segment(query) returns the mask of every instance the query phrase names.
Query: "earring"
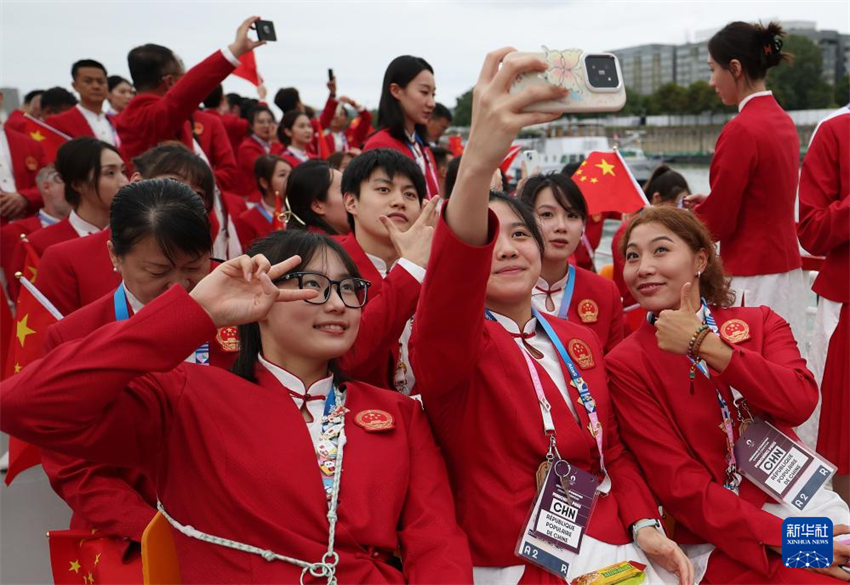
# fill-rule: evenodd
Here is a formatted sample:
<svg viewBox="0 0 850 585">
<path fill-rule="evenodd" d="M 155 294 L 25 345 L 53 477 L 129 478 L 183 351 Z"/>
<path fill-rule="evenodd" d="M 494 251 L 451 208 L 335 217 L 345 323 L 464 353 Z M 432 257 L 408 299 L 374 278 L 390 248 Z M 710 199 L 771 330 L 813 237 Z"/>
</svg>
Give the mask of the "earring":
<svg viewBox="0 0 850 585">
<path fill-rule="evenodd" d="M 701 271 L 698 270 L 696 274 L 697 279 L 699 279 L 701 276 Z"/>
<path fill-rule="evenodd" d="M 117 266 L 113 266 L 113 272 L 116 272 L 117 274 L 118 270 Z"/>
</svg>

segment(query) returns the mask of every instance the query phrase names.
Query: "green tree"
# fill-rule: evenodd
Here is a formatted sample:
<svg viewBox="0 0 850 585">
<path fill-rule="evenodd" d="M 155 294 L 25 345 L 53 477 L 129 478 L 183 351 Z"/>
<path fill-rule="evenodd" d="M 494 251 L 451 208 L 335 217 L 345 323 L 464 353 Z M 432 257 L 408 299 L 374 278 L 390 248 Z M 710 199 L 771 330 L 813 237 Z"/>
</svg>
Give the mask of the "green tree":
<svg viewBox="0 0 850 585">
<path fill-rule="evenodd" d="M 469 90 L 457 98 L 456 104 L 454 109 L 453 116 L 452 125 L 457 126 L 468 126 L 471 124 L 472 104 L 472 96 L 473 90 L 469 88 Z"/>
<path fill-rule="evenodd" d="M 685 88 L 674 83 L 668 83 L 659 87 L 650 97 L 650 102 L 654 104 L 654 110 L 660 113 L 667 114 L 680 114 L 688 111 L 688 93 Z"/>
<path fill-rule="evenodd" d="M 646 98 L 636 91 L 626 86 L 626 103 L 624 107 L 621 111 L 614 114 L 623 116 L 636 115 L 638 116 L 646 114 Z"/>
<path fill-rule="evenodd" d="M 834 101 L 836 106 L 843 106 L 850 103 L 850 75 L 845 75 L 838 85 L 835 88 L 835 97 Z"/>
<path fill-rule="evenodd" d="M 794 56 L 792 63 L 784 63 L 768 71 L 766 86 L 773 91 L 778 102 L 787 110 L 815 109 L 828 107 L 833 100 L 833 88 L 822 78 L 822 55 L 819 47 L 812 41 L 802 36 L 788 35 L 782 50 Z"/>
<path fill-rule="evenodd" d="M 686 98 L 687 102 L 686 109 L 686 113 L 691 114 L 700 114 L 704 112 L 716 112 L 723 106 L 713 89 L 706 81 L 698 80 L 686 88 Z"/>
</svg>

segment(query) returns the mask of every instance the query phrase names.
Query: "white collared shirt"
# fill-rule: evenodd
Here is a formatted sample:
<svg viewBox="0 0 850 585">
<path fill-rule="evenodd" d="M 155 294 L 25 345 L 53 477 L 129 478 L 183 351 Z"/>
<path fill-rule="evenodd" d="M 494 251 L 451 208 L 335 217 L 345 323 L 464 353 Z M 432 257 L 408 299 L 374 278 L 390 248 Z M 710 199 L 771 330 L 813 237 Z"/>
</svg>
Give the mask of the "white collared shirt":
<svg viewBox="0 0 850 585">
<path fill-rule="evenodd" d="M 738 109 L 739 113 L 741 112 L 747 103 L 754 98 L 768 96 L 772 96 L 773 94 L 771 90 L 765 90 L 767 91 L 756 92 L 745 97 L 738 105 Z"/>
<path fill-rule="evenodd" d="M 567 384 L 558 353 L 546 334 L 542 331 L 537 331 L 537 319 L 533 317 L 523 327 L 522 333 L 527 334 L 534 332 L 534 336 L 526 339 L 529 345 L 541 352 L 544 357 L 538 361 L 557 387 L 568 407 L 576 420 L 579 420 L 569 392 Z M 495 312 L 491 312 L 495 319 L 505 330 L 514 335 L 520 335 L 519 326 L 511 319 Z M 521 351 L 526 351 L 520 337 L 513 339 Z"/>
<path fill-rule="evenodd" d="M 81 113 L 92 130 L 96 138 L 115 146 L 116 143 L 114 130 L 110 122 L 105 113 L 101 112 L 94 112 L 84 107 L 80 103 L 75 106 L 80 113 Z"/>
<path fill-rule="evenodd" d="M 309 160 L 309 156 L 306 152 L 291 145 L 287 147 L 286 152 L 295 158 L 302 162 L 305 162 Z"/>
<path fill-rule="evenodd" d="M 57 223 L 62 220 L 53 216 L 44 211 L 44 209 L 40 209 L 37 213 L 41 226 L 44 227 Z"/>
<path fill-rule="evenodd" d="M 14 177 L 10 148 L 3 124 L 0 124 L 0 191 L 10 193 L 15 193 L 17 189 Z"/>
<path fill-rule="evenodd" d="M 380 274 L 382 278 L 386 278 L 389 271 L 396 266 L 403 268 L 421 284 L 424 280 L 426 269 L 405 258 L 401 258 L 388 267 L 385 261 L 381 258 L 372 254 L 366 253 L 367 256 L 373 264 L 376 269 Z"/>
<path fill-rule="evenodd" d="M 84 237 L 98 232 L 102 230 L 102 228 L 90 223 L 79 216 L 73 209 L 69 214 L 68 221 L 77 233 L 79 237 Z"/>
<path fill-rule="evenodd" d="M 288 371 L 270 362 L 259 353 L 258 358 L 260 364 L 268 370 L 280 383 L 286 389 L 290 389 L 302 395 L 319 396 L 326 398 L 333 389 L 333 379 L 332 375 L 314 382 L 310 387 L 305 389 L 303 381 Z M 313 418 L 312 422 L 305 422 L 314 446 L 318 447 L 319 439 L 321 432 L 321 420 L 324 415 L 325 399 L 321 400 L 311 400 L 306 402 L 307 408 Z M 302 399 L 296 396 L 291 396 L 300 413 Z"/>
<path fill-rule="evenodd" d="M 415 160 L 424 175 L 427 176 L 428 171 L 426 158 L 419 143 L 416 139 L 415 135 L 409 134 L 405 131 L 405 133 L 408 143 L 408 145 L 412 152 Z"/>
<path fill-rule="evenodd" d="M 532 290 L 532 302 L 535 308 L 543 313 L 557 316 L 564 293 L 566 282 L 569 275 L 569 269 L 564 277 L 555 282 L 551 286 L 540 276 L 535 286 Z M 552 293 L 551 298 L 554 304 L 554 310 L 548 310 L 546 306 L 546 301 L 547 295 L 545 290 L 558 289 L 557 292 Z"/>
</svg>

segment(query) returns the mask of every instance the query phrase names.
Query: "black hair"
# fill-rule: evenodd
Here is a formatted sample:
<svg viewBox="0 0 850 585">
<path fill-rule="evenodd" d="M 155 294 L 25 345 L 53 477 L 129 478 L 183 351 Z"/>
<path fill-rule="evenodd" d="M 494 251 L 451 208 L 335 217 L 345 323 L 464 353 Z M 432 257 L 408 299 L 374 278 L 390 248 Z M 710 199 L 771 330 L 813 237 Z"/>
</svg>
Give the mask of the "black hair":
<svg viewBox="0 0 850 585">
<path fill-rule="evenodd" d="M 202 103 L 206 109 L 217 109 L 221 104 L 223 97 L 223 88 L 220 83 L 216 88 L 211 91 L 203 100 Z"/>
<path fill-rule="evenodd" d="M 171 141 L 159 145 L 132 159 L 136 170 L 143 178 L 148 179 L 170 175 L 177 177 L 200 188 L 203 192 L 202 199 L 207 210 L 212 209 L 215 187 L 215 181 L 212 171 L 206 162 L 179 142 Z"/>
<path fill-rule="evenodd" d="M 285 145 L 290 145 L 292 141 L 291 137 L 286 134 L 285 130 L 291 130 L 298 118 L 302 116 L 307 116 L 307 114 L 298 110 L 290 110 L 284 115 L 277 129 L 277 137 L 280 142 Z"/>
<path fill-rule="evenodd" d="M 713 60 L 726 70 L 733 59 L 740 61 L 743 71 L 750 80 L 760 80 L 765 77 L 769 68 L 779 65 L 783 61 L 791 61 L 792 55 L 782 52 L 784 31 L 778 23 L 771 22 L 766 26 L 738 21 L 727 24 L 708 41 L 708 50 Z"/>
<path fill-rule="evenodd" d="M 80 193 L 74 189 L 74 184 L 82 182 L 91 185 L 99 196 L 98 181 L 101 171 L 101 153 L 107 149 L 119 154 L 115 147 L 107 143 L 91 137 L 78 137 L 62 144 L 58 150 L 55 162 L 55 168 L 64 181 L 64 192 L 66 201 L 75 209 L 79 206 L 81 199 Z"/>
<path fill-rule="evenodd" d="M 266 190 L 262 185 L 260 180 L 263 179 L 270 185 L 278 162 L 282 162 L 291 168 L 291 164 L 287 161 L 279 156 L 272 154 L 264 154 L 257 158 L 254 164 L 253 171 L 255 180 L 258 188 L 263 195 L 266 195 Z"/>
<path fill-rule="evenodd" d="M 247 119 L 249 123 L 249 131 L 253 133 L 252 127 L 256 117 L 259 113 L 264 112 L 269 113 L 272 118 L 272 122 L 276 121 L 276 117 L 270 108 L 264 104 L 260 103 L 254 106 L 247 112 Z"/>
<path fill-rule="evenodd" d="M 451 160 L 448 164 L 445 180 L 445 185 L 444 190 L 446 191 L 442 195 L 445 200 L 449 199 L 457 179 L 457 176 L 462 155 L 461 156 L 457 156 Z"/>
<path fill-rule="evenodd" d="M 449 155 L 452 155 L 452 151 L 443 147 L 438 146 L 434 147 L 430 147 L 435 160 L 436 166 L 442 166 L 447 164 Z"/>
<path fill-rule="evenodd" d="M 43 94 L 44 90 L 40 89 L 36 89 L 29 92 L 25 94 L 23 102 L 24 104 L 28 104 L 36 97 Z"/>
<path fill-rule="evenodd" d="M 355 155 L 348 151 L 337 151 L 332 154 L 326 159 L 331 168 L 339 171 L 346 156 L 353 159 Z"/>
<path fill-rule="evenodd" d="M 295 109 L 298 105 L 300 101 L 300 96 L 298 90 L 293 87 L 279 89 L 276 94 L 274 100 L 275 105 L 285 114 Z"/>
<path fill-rule="evenodd" d="M 391 93 L 390 86 L 394 84 L 404 88 L 418 75 L 424 70 L 429 70 L 433 75 L 433 69 L 429 63 L 421 58 L 408 55 L 403 55 L 393 59 L 386 69 L 382 85 L 382 91 L 378 111 L 378 123 L 381 129 L 386 128 L 393 137 L 403 142 L 407 141 L 405 130 L 405 119 L 403 111 L 399 102 Z M 420 136 L 426 136 L 424 126 L 417 124 L 414 131 Z"/>
<path fill-rule="evenodd" d="M 233 107 L 235 106 L 241 109 L 243 102 L 245 98 L 238 94 L 233 92 L 225 94 L 225 97 L 227 100 L 229 107 Z"/>
<path fill-rule="evenodd" d="M 568 177 L 572 177 L 577 169 L 581 166 L 582 162 L 569 162 L 563 166 L 560 172 Z"/>
<path fill-rule="evenodd" d="M 60 111 L 76 105 L 78 101 L 74 95 L 64 88 L 56 86 L 45 90 L 42 94 L 41 104 L 42 110 L 49 111 Z"/>
<path fill-rule="evenodd" d="M 350 276 L 359 278 L 360 274 L 356 265 L 340 244 L 329 237 L 305 230 L 278 230 L 262 239 L 255 241 L 247 252 L 251 257 L 261 253 L 274 265 L 294 255 L 300 256 L 301 263 L 287 273 L 302 271 L 317 254 L 335 253 L 341 260 L 345 269 Z M 239 353 L 231 370 L 235 374 L 251 382 L 256 382 L 255 370 L 262 347 L 259 324 L 254 322 L 238 326 L 238 332 L 240 343 Z M 329 369 L 333 375 L 335 384 L 340 384 L 348 380 L 340 372 L 335 359 L 329 361 Z"/>
<path fill-rule="evenodd" d="M 587 206 L 585 198 L 573 180 L 561 173 L 554 172 L 530 177 L 525 184 L 522 191 L 516 195 L 526 205 L 533 210 L 539 193 L 547 187 L 551 189 L 554 197 L 560 206 L 566 210 L 571 210 L 578 214 L 583 221 L 587 221 Z"/>
<path fill-rule="evenodd" d="M 165 256 L 174 265 L 177 252 L 182 252 L 191 256 L 200 256 L 211 251 L 212 245 L 208 215 L 203 202 L 194 191 L 187 186 L 171 179 L 151 179 L 130 183 L 121 188 L 113 200 L 110 211 L 111 240 L 114 253 L 120 257 L 126 255 L 144 238 L 152 236 Z"/>
<path fill-rule="evenodd" d="M 76 80 L 77 75 L 80 68 L 97 68 L 103 71 L 104 75 L 107 76 L 108 75 L 105 67 L 99 62 L 95 60 L 89 59 L 83 59 L 78 61 L 73 64 L 71 69 L 72 79 Z"/>
<path fill-rule="evenodd" d="M 523 202 L 500 191 L 491 190 L 489 194 L 489 202 L 501 202 L 507 204 L 527 228 L 531 234 L 537 245 L 542 257 L 545 247 L 544 240 L 538 223 L 531 209 Z"/>
<path fill-rule="evenodd" d="M 160 85 L 162 78 L 170 67 L 178 65 L 177 58 L 171 50 L 161 45 L 150 43 L 133 48 L 128 54 L 127 58 L 130 74 L 137 91 L 151 91 Z"/>
<path fill-rule="evenodd" d="M 123 77 L 118 75 L 112 75 L 107 78 L 107 87 L 109 92 L 113 91 L 116 87 L 122 83 L 126 83 L 132 87 L 131 82 Z"/>
<path fill-rule="evenodd" d="M 452 122 L 453 118 L 451 111 L 444 105 L 440 103 L 436 103 L 434 108 L 431 114 L 431 119 L 439 119 L 437 118 L 446 119 L 450 123 Z"/>
<path fill-rule="evenodd" d="M 332 183 L 333 172 L 330 166 L 326 161 L 310 160 L 297 165 L 288 177 L 287 184 L 286 197 L 291 217 L 287 224 L 287 229 L 305 229 L 311 227 L 317 227 L 329 234 L 336 235 L 337 231 L 312 209 L 312 202 L 317 201 L 327 202 L 328 191 Z"/>
<path fill-rule="evenodd" d="M 673 170 L 665 164 L 661 164 L 653 170 L 651 175 L 644 185 L 644 193 L 651 204 L 652 202 L 652 197 L 655 192 L 659 193 L 662 202 L 675 201 L 682 192 L 691 192 L 686 180 L 681 174 Z"/>
</svg>

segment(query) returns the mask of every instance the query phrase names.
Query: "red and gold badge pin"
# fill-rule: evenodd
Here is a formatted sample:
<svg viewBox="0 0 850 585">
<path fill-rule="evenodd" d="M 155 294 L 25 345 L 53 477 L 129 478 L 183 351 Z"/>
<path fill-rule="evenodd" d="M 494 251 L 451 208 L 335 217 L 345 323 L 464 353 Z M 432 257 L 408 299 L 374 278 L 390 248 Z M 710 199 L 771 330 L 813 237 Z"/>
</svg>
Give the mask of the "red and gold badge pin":
<svg viewBox="0 0 850 585">
<path fill-rule="evenodd" d="M 395 429 L 394 420 L 391 414 L 383 410 L 371 409 L 367 409 L 359 412 L 354 418 L 354 422 L 368 432 L 380 432 Z"/>
<path fill-rule="evenodd" d="M 28 171 L 36 171 L 38 168 L 38 160 L 34 156 L 30 155 L 25 158 L 25 165 Z"/>
<path fill-rule="evenodd" d="M 194 122 L 193 131 L 193 133 L 197 136 L 199 136 L 203 134 L 204 130 L 204 125 L 200 122 Z"/>
<path fill-rule="evenodd" d="M 239 352 L 240 344 L 238 334 L 238 330 L 236 326 L 229 326 L 218 329 L 216 336 L 216 340 L 224 352 Z"/>
<path fill-rule="evenodd" d="M 591 299 L 582 299 L 577 306 L 577 311 L 581 321 L 584 323 L 594 323 L 598 321 L 599 311 L 597 303 Z"/>
<path fill-rule="evenodd" d="M 571 357 L 578 365 L 581 369 L 592 369 L 595 365 L 594 357 L 588 345 L 583 340 L 577 339 L 571 339 L 567 345 L 568 352 Z"/>
<path fill-rule="evenodd" d="M 720 329 L 721 336 L 723 337 L 732 344 L 737 344 L 750 338 L 749 327 L 747 323 L 740 319 L 732 319 L 723 324 Z"/>
</svg>

